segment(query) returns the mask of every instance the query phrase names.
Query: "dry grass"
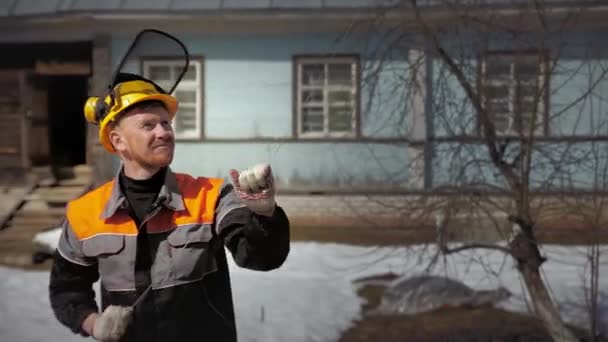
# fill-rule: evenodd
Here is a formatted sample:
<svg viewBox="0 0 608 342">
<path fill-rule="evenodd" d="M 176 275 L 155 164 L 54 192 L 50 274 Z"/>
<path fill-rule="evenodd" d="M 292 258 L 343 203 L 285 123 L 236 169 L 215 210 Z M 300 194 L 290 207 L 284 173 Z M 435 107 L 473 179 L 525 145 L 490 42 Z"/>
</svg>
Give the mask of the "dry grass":
<svg viewBox="0 0 608 342">
<path fill-rule="evenodd" d="M 436 238 L 435 231 L 432 227 L 408 228 L 356 227 L 342 227 L 340 226 L 333 228 L 313 226 L 296 226 L 291 227 L 291 237 L 292 241 L 311 241 L 331 243 L 339 243 L 366 246 L 380 246 L 403 245 L 427 243 L 434 243 Z M 538 229 L 537 236 L 541 243 L 550 244 L 573 245 L 581 245 L 588 244 L 595 240 L 602 244 L 608 244 L 608 229 L 603 229 L 597 233 L 597 238 L 594 232 L 579 229 Z"/>
<path fill-rule="evenodd" d="M 551 340 L 540 323 L 536 318 L 491 307 L 484 307 L 480 308 L 446 308 L 427 313 L 410 316 L 366 316 L 343 335 L 339 342 L 362 342 L 381 341 L 385 342 L 412 341 L 428 342 L 433 341 L 476 342 L 487 341 L 504 342 L 535 341 L 542 342 Z M 369 285 L 364 287 L 359 291 L 359 295 L 365 298 L 369 302 L 364 308 L 364 313 L 378 304 L 383 290 L 383 286 Z M 582 341 L 592 341 L 580 331 L 576 331 Z M 598 341 L 606 342 L 606 338 Z"/>
</svg>

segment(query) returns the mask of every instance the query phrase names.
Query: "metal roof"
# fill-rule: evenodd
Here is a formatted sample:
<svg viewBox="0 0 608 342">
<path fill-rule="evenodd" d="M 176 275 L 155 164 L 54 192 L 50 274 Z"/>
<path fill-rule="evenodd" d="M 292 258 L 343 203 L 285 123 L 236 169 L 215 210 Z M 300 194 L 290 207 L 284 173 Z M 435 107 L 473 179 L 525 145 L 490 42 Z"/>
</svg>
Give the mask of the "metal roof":
<svg viewBox="0 0 608 342">
<path fill-rule="evenodd" d="M 57 15 L 73 13 L 96 13 L 100 12 L 109 13 L 156 13 L 169 14 L 173 13 L 243 11 L 256 11 L 271 10 L 276 11 L 287 10 L 292 11 L 303 10 L 324 10 L 328 9 L 337 10 L 363 10 L 373 8 L 392 6 L 401 2 L 405 3 L 409 1 L 399 0 L 0 0 L 0 17 L 14 17 L 44 15 Z M 418 0 L 421 4 L 433 6 L 449 3 L 464 3 L 490 5 L 500 5 L 529 4 L 530 0 Z M 545 3 L 553 5 L 575 5 L 579 4 L 590 5 L 608 4 L 608 0 L 544 0 Z"/>
</svg>

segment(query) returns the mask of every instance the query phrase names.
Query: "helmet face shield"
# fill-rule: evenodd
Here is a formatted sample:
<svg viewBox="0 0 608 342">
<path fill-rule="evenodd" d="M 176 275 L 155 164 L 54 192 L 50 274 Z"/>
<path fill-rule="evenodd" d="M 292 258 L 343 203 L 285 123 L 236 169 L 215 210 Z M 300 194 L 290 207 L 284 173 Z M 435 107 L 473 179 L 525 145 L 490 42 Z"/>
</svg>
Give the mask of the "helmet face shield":
<svg viewBox="0 0 608 342">
<path fill-rule="evenodd" d="M 113 87 L 120 82 L 120 74 L 128 74 L 140 76 L 149 79 L 154 79 L 164 92 L 171 95 L 189 68 L 189 54 L 184 44 L 176 38 L 164 32 L 157 30 L 148 29 L 140 32 L 136 37 L 123 58 L 118 65 L 116 70 L 112 78 L 111 86 Z M 171 60 L 171 68 L 166 69 L 157 67 L 159 60 L 166 61 Z"/>
<path fill-rule="evenodd" d="M 84 108 L 85 117 L 89 122 L 99 125 L 99 137 L 102 144 L 108 151 L 115 152 L 108 138 L 110 124 L 129 107 L 137 103 L 150 100 L 157 100 L 163 102 L 172 119 L 177 111 L 177 100 L 172 94 L 188 70 L 189 62 L 189 54 L 183 43 L 176 38 L 162 31 L 148 29 L 140 32 L 135 38 L 114 72 L 106 93 L 100 96 L 89 97 Z M 166 61 L 171 61 L 168 67 Z M 159 61 L 164 61 L 160 66 Z"/>
</svg>

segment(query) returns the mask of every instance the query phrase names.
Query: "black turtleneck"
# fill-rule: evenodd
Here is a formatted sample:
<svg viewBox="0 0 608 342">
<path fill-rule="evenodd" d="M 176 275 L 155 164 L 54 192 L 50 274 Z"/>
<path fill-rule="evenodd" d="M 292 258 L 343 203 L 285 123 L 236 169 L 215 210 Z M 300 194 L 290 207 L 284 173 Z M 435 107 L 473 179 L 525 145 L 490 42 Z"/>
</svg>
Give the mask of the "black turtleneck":
<svg viewBox="0 0 608 342">
<path fill-rule="evenodd" d="M 136 180 L 128 177 L 124 174 L 124 170 L 120 173 L 119 180 L 122 191 L 128 202 L 130 215 L 136 223 L 138 228 L 136 255 L 134 268 L 135 286 L 138 298 L 144 294 L 151 285 L 151 268 L 156 252 L 157 245 L 151 241 L 151 237 L 147 234 L 146 224 L 142 224 L 158 196 L 165 179 L 166 168 L 163 168 L 149 179 L 143 180 Z M 155 313 L 144 309 L 146 305 L 138 305 L 137 310 L 139 319 L 149 322 L 155 322 L 156 318 Z M 155 340 L 153 335 L 139 336 L 138 340 Z M 154 294 L 149 294 L 145 300 L 153 302 Z M 140 333 L 149 334 L 153 334 L 153 330 L 145 330 Z"/>
<path fill-rule="evenodd" d="M 157 197 L 164 182 L 166 170 L 166 168 L 163 168 L 150 178 L 143 180 L 138 180 L 130 178 L 124 174 L 124 168 L 119 177 L 121 189 L 125 196 L 129 204 L 131 215 L 136 222 L 138 227 L 144 219 Z"/>
</svg>

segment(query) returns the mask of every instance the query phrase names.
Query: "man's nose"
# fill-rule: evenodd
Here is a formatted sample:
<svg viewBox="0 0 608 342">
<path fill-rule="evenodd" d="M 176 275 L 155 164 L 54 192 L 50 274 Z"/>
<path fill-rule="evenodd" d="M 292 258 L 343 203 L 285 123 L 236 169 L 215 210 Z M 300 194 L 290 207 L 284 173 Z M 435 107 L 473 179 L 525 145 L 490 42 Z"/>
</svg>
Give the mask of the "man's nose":
<svg viewBox="0 0 608 342">
<path fill-rule="evenodd" d="M 159 138 L 164 139 L 172 138 L 173 134 L 172 126 L 168 125 L 158 124 L 155 129 L 156 134 Z"/>
</svg>

